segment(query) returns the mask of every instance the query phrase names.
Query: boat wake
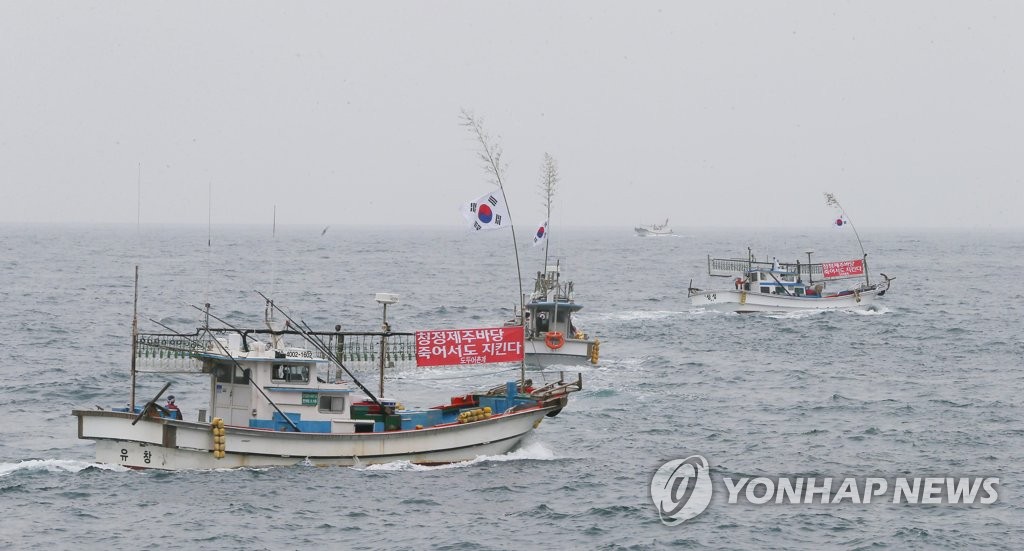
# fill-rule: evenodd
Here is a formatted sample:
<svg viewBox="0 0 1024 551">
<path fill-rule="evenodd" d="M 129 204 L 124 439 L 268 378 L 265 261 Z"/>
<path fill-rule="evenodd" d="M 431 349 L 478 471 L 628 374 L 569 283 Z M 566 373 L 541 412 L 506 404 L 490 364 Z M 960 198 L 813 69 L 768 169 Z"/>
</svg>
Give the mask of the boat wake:
<svg viewBox="0 0 1024 551">
<path fill-rule="evenodd" d="M 610 313 L 605 313 L 591 316 L 591 318 L 603 321 L 623 321 L 646 320 L 656 320 L 665 319 L 685 314 L 688 312 L 674 311 L 626 311 L 628 312 Z"/>
<path fill-rule="evenodd" d="M 46 459 L 25 460 L 17 463 L 0 463 L 0 477 L 8 476 L 17 472 L 28 471 L 37 471 L 54 473 L 67 472 L 74 473 L 93 468 L 121 472 L 128 472 L 132 470 L 118 465 L 110 465 L 74 460 Z"/>
<path fill-rule="evenodd" d="M 432 466 L 420 465 L 404 461 L 398 461 L 387 463 L 351 467 L 356 470 L 377 471 L 431 471 L 470 467 L 478 464 L 528 460 L 556 460 L 554 453 L 541 442 L 534 442 L 502 455 L 488 456 L 479 456 L 472 460 L 449 464 Z"/>
</svg>

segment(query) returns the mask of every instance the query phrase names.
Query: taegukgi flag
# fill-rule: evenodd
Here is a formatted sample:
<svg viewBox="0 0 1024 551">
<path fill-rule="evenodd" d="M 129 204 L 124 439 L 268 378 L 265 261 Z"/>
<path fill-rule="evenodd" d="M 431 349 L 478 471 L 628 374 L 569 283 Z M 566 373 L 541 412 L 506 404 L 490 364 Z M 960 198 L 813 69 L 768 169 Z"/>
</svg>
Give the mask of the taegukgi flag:
<svg viewBox="0 0 1024 551">
<path fill-rule="evenodd" d="M 501 190 L 499 189 L 463 205 L 461 209 L 462 213 L 475 231 L 490 229 L 500 229 L 509 226 L 509 216 L 507 207 L 502 198 Z"/>
<path fill-rule="evenodd" d="M 547 237 L 548 233 L 547 227 L 549 222 L 545 220 L 539 224 L 539 226 L 536 231 L 533 240 L 534 246 L 538 245 L 545 241 Z"/>
<path fill-rule="evenodd" d="M 836 229 L 841 228 L 847 224 L 849 223 L 845 218 L 845 216 L 841 215 L 835 219 L 833 223 L 833 227 L 838 228 Z"/>
</svg>

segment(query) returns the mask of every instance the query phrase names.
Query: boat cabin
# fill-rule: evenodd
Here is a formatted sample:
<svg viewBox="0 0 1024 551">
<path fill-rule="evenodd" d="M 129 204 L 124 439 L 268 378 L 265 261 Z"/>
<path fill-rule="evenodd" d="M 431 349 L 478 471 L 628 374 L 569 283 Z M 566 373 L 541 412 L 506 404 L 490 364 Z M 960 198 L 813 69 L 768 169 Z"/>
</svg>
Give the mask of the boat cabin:
<svg viewBox="0 0 1024 551">
<path fill-rule="evenodd" d="M 823 286 L 819 283 L 815 286 L 810 286 L 804 283 L 798 273 L 793 271 L 754 269 L 745 271 L 743 278 L 736 278 L 735 285 L 737 289 L 763 294 L 782 295 L 801 297 L 812 297 L 819 296 Z"/>
<path fill-rule="evenodd" d="M 584 338 L 583 334 L 576 328 L 572 315 L 583 307 L 573 302 L 573 288 L 572 282 L 562 283 L 560 279 L 560 266 L 548 266 L 544 273 L 538 272 L 534 291 L 525 306 L 526 316 L 524 321 L 526 337 L 543 336 L 549 333 L 558 332 L 566 338 Z"/>
</svg>

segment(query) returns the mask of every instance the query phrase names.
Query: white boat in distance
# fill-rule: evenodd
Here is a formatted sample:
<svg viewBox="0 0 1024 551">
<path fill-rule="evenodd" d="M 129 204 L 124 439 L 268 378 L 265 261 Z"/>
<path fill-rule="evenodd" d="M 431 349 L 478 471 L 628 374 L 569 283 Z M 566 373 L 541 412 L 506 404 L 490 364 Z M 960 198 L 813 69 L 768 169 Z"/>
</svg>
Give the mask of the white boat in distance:
<svg viewBox="0 0 1024 551">
<path fill-rule="evenodd" d="M 668 219 L 666 219 L 664 223 L 660 225 L 639 226 L 635 227 L 635 230 L 639 236 L 658 236 L 673 235 L 673 230 L 668 227 Z"/>
<path fill-rule="evenodd" d="M 560 381 L 534 388 L 531 380 L 513 381 L 485 391 L 456 396 L 448 402 L 422 410 L 404 409 L 400 403 L 375 396 L 354 378 L 339 358 L 348 357 L 347 344 L 373 336 L 379 344 L 381 370 L 394 347 L 388 340 L 412 334 L 389 332 L 367 333 L 305 331 L 289 319 L 292 329 L 251 329 L 202 327 L 192 334 L 134 332 L 131 403 L 135 403 L 137 373 L 191 374 L 208 380 L 210 421 L 204 408 L 184 420 L 178 412 L 158 405 L 169 384 L 142 406 L 108 409 L 74 409 L 79 439 L 95 440 L 97 462 L 133 467 L 171 470 L 282 466 L 304 463 L 317 466 L 366 464 L 405 461 L 420 464 L 441 464 L 471 460 L 479 456 L 501 454 L 512 450 L 547 416 L 554 416 L 566 405 L 569 394 L 582 388 L 582 379 L 570 382 Z M 300 340 L 303 346 L 289 346 L 284 340 Z M 354 382 L 367 396 L 361 396 L 349 385 Z M 383 375 L 379 395 L 383 396 Z"/>
<path fill-rule="evenodd" d="M 881 282 L 871 283 L 867 274 L 866 254 L 863 259 L 812 264 L 808 253 L 808 264 L 755 261 L 748 253 L 748 259 L 720 259 L 708 257 L 709 276 L 732 278 L 732 287 L 705 289 L 690 287 L 687 292 L 693 306 L 711 310 L 741 313 L 844 309 L 868 309 L 888 290 L 893 279 L 883 273 Z M 855 280 L 856 284 L 836 288 L 837 281 Z"/>
</svg>

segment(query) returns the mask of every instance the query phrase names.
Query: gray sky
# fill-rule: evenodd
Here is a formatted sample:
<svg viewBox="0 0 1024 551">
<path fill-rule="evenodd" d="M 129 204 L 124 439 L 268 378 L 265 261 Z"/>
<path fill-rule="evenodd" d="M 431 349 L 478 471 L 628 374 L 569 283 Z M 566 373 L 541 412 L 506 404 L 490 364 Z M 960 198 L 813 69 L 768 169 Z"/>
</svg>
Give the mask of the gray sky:
<svg viewBox="0 0 1024 551">
<path fill-rule="evenodd" d="M 0 222 L 136 222 L 206 224 L 210 202 L 215 223 L 269 223 L 276 204 L 278 224 L 463 224 L 458 205 L 492 189 L 476 157 L 477 145 L 458 120 L 461 108 L 474 112 L 505 150 L 506 191 L 516 224 L 532 226 L 543 217 L 538 187 L 543 153 L 554 155 L 562 173 L 552 225 L 630 226 L 672 220 L 673 227 L 817 226 L 833 219 L 821 193 L 835 192 L 858 227 L 1020 228 L 1024 204 L 1020 150 L 1024 133 L 1024 5 L 1017 2 L 487 2 L 48 2 L 0 0 Z"/>
</svg>

